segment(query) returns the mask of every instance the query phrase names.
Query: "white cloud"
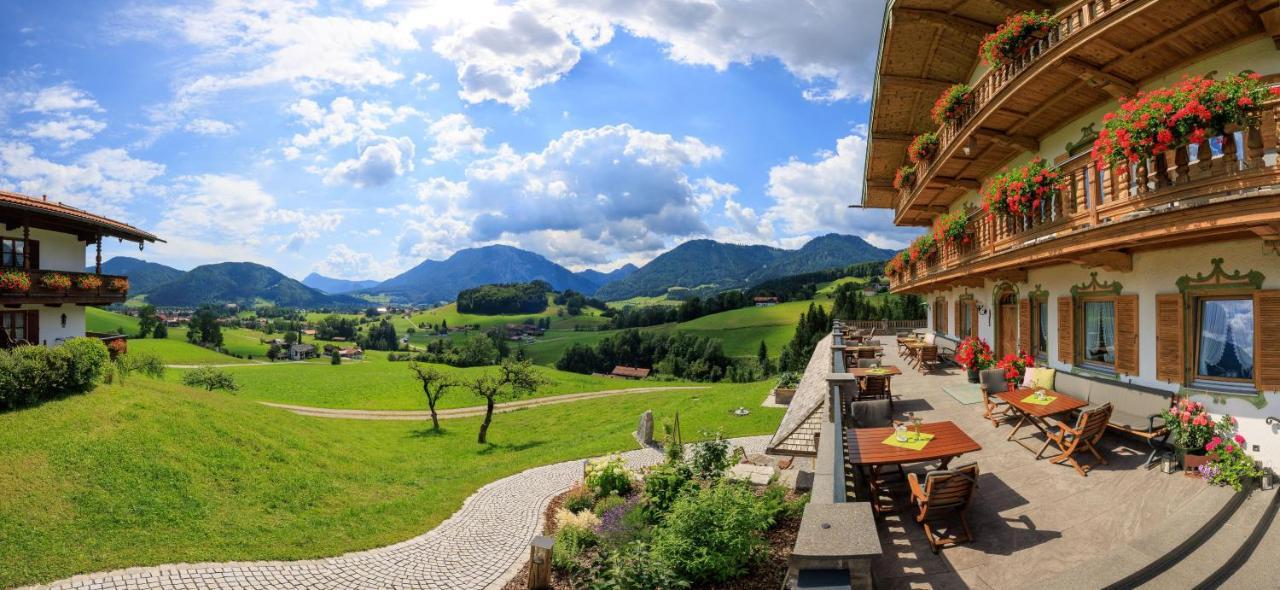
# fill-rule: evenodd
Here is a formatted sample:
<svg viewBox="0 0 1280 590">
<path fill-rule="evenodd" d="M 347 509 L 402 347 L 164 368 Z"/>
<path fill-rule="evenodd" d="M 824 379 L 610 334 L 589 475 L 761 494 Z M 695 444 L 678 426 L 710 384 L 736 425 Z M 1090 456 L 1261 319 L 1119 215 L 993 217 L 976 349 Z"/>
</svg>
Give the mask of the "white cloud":
<svg viewBox="0 0 1280 590">
<path fill-rule="evenodd" d="M 186 124 L 185 128 L 187 131 L 201 135 L 212 136 L 225 136 L 233 133 L 237 130 L 234 125 L 218 120 L 206 118 L 196 118 Z"/>
<path fill-rule="evenodd" d="M 409 137 L 396 137 L 376 136 L 359 142 L 359 157 L 342 161 L 328 171 L 325 177 L 326 184 L 348 183 L 361 188 L 383 185 L 413 169 L 413 159 L 415 152 L 415 145 Z"/>
<path fill-rule="evenodd" d="M 362 102 L 358 105 L 353 99 L 343 96 L 334 99 L 327 108 L 309 99 L 302 99 L 290 105 L 287 109 L 307 128 L 307 132 L 295 134 L 290 141 L 293 150 L 286 149 L 285 154 L 288 159 L 296 158 L 304 148 L 331 148 L 347 144 L 362 138 L 367 138 L 378 135 L 392 126 L 403 123 L 412 117 L 422 116 L 420 112 L 409 106 L 393 107 L 387 102 Z"/>
<path fill-rule="evenodd" d="M 25 111 L 42 113 L 61 112 L 76 110 L 89 110 L 98 111 L 102 110 L 96 101 L 87 93 L 65 82 L 54 86 L 45 88 L 28 95 L 27 100 L 28 105 Z"/>
<path fill-rule="evenodd" d="M 429 149 L 432 159 L 439 161 L 450 161 L 464 154 L 480 154 L 486 151 L 484 141 L 489 129 L 474 127 L 466 115 L 459 113 L 454 113 L 440 118 L 432 123 L 428 128 L 428 134 L 434 141 L 434 145 Z"/>
<path fill-rule="evenodd" d="M 400 269 L 382 258 L 366 252 L 358 252 L 343 242 L 329 247 L 325 258 L 315 266 L 315 271 L 326 276 L 351 280 L 385 279 L 396 274 Z"/>
<path fill-rule="evenodd" d="M 32 138 L 57 142 L 63 149 L 76 143 L 90 139 L 107 127 L 105 123 L 82 115 L 66 115 L 29 123 L 25 135 Z"/>
<path fill-rule="evenodd" d="M 123 149 L 99 149 L 79 157 L 71 163 L 59 163 L 37 156 L 34 146 L 20 142 L 0 142 L 0 178 L 20 192 L 32 195 L 50 195 L 53 199 L 107 215 L 122 216 L 124 204 L 130 202 L 139 194 L 152 188 L 150 183 L 165 172 L 163 164 L 133 158 Z"/>
</svg>

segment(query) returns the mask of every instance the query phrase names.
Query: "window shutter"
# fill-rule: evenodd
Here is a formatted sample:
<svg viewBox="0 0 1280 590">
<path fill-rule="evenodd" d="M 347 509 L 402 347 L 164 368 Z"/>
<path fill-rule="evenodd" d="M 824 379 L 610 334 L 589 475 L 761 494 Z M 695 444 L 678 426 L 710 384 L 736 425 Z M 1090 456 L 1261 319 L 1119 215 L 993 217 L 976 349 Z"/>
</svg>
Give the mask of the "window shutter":
<svg viewBox="0 0 1280 590">
<path fill-rule="evenodd" d="M 958 299 L 954 305 L 954 329 L 953 334 L 958 337 L 962 334 L 962 328 L 961 323 L 963 315 L 962 312 L 962 302 Z"/>
<path fill-rule="evenodd" d="M 1182 308 L 1183 300 L 1181 294 L 1157 294 L 1156 299 L 1156 367 L 1157 379 L 1181 385 L 1184 379 L 1184 329 Z"/>
<path fill-rule="evenodd" d="M 970 332 L 971 336 L 978 337 L 979 333 L 979 320 L 976 301 L 972 300 L 966 302 L 970 309 Z"/>
<path fill-rule="evenodd" d="M 1129 375 L 1137 375 L 1139 371 L 1138 295 L 1121 295 L 1116 297 L 1115 306 L 1116 358 L 1115 365 L 1117 373 Z"/>
<path fill-rule="evenodd" d="M 1073 315 L 1074 309 L 1074 302 L 1072 296 L 1058 297 L 1058 360 L 1064 363 L 1074 365 L 1074 319 Z"/>
<path fill-rule="evenodd" d="M 27 251 L 27 255 L 30 261 L 30 269 L 36 270 L 40 270 L 40 254 L 39 241 L 35 240 L 31 240 L 26 244 Z"/>
<path fill-rule="evenodd" d="M 1256 387 L 1261 391 L 1280 391 L 1280 289 L 1254 292 L 1255 358 L 1254 372 Z"/>
<path fill-rule="evenodd" d="M 938 323 L 938 332 L 941 334 L 945 334 L 947 330 L 948 324 L 947 312 L 948 310 L 945 300 L 940 300 L 937 307 L 941 317 L 940 321 Z"/>
<path fill-rule="evenodd" d="M 1019 301 L 1019 345 L 1021 351 L 1029 353 L 1032 351 L 1031 336 L 1031 300 L 1027 298 Z"/>
<path fill-rule="evenodd" d="M 39 310 L 27 310 L 26 327 L 26 339 L 31 344 L 36 345 L 40 345 L 39 322 Z"/>
</svg>

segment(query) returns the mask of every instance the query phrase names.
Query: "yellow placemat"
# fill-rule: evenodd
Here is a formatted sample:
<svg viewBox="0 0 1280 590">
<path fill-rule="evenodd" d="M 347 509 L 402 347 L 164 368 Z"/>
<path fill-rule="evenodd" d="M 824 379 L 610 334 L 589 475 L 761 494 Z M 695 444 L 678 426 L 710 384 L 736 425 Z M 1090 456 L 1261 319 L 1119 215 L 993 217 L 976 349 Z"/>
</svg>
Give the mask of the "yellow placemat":
<svg viewBox="0 0 1280 590">
<path fill-rule="evenodd" d="M 920 433 L 918 437 L 914 431 L 907 432 L 907 442 L 902 442 L 896 439 L 896 433 L 889 436 L 883 443 L 892 446 L 918 451 L 923 450 L 927 443 L 934 438 L 934 434 L 924 433 Z"/>
<path fill-rule="evenodd" d="M 1047 396 L 1043 399 L 1037 398 L 1034 393 L 1022 399 L 1021 402 L 1039 405 L 1048 405 L 1057 399 L 1055 396 Z"/>
<path fill-rule="evenodd" d="M 888 369 L 878 368 L 872 368 L 867 370 L 867 374 L 872 375 L 886 375 L 892 372 Z"/>
</svg>

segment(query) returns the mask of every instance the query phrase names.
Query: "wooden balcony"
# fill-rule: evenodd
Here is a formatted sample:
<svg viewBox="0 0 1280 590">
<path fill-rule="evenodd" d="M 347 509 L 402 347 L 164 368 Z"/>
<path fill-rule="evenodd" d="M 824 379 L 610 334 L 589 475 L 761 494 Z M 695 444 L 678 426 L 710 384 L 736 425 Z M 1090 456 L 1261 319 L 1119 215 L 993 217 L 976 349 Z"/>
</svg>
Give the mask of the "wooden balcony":
<svg viewBox="0 0 1280 590">
<path fill-rule="evenodd" d="M 1197 61 L 1251 38 L 1261 38 L 1268 20 L 1260 18 L 1248 2 L 1212 0 L 1078 0 L 1056 13 L 1060 24 L 1021 58 L 985 73 L 974 85 L 974 104 L 958 123 L 948 124 L 937 130 L 941 142 L 935 160 L 919 165 L 917 185 L 892 197 L 898 225 L 926 225 L 939 213 L 1021 153 L 1040 150 L 1038 140 L 1099 105 L 1133 93 L 1145 83 L 1187 63 Z M 874 148 L 872 158 L 881 157 Z"/>
<path fill-rule="evenodd" d="M 1213 138 L 1195 146 L 1184 146 L 1166 154 L 1130 166 L 1097 170 L 1086 153 L 1058 166 L 1069 181 L 1067 189 L 1034 215 L 1014 219 L 974 210 L 969 219 L 971 242 L 966 246 L 943 246 L 938 252 L 909 266 L 904 272 L 889 277 L 894 292 L 927 292 L 955 285 L 980 286 L 983 278 L 1020 280 L 1028 268 L 1066 263 L 1128 271 L 1132 252 L 1194 242 L 1247 237 L 1259 238 L 1280 249 L 1280 146 L 1277 141 L 1280 106 L 1269 105 L 1259 126 Z"/>
<path fill-rule="evenodd" d="M 6 291 L 0 290 L 0 305 L 8 307 L 16 307 L 20 305 L 58 305 L 65 304 L 88 305 L 106 305 L 114 303 L 123 303 L 128 297 L 127 291 L 117 291 L 110 288 L 113 279 L 127 279 L 122 276 L 100 274 L 45 270 L 28 270 L 31 280 L 31 289 L 25 292 Z M 64 290 L 45 287 L 42 283 L 42 278 L 47 274 L 56 274 L 69 276 L 72 281 L 70 288 Z M 101 286 L 93 289 L 83 289 L 78 286 L 78 279 L 84 276 L 98 276 L 101 280 Z"/>
</svg>

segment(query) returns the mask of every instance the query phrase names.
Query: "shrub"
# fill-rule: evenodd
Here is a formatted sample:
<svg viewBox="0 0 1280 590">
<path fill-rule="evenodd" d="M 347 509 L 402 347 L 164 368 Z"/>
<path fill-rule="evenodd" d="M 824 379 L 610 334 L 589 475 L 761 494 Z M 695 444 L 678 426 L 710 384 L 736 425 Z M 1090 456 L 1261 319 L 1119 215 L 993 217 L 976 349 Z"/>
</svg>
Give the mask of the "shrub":
<svg viewBox="0 0 1280 590">
<path fill-rule="evenodd" d="M 602 498 L 611 494 L 622 496 L 631 491 L 631 472 L 626 468 L 625 461 L 619 456 L 615 455 L 607 458 L 594 460 L 588 463 L 584 480 L 587 488 L 598 498 Z"/>
<path fill-rule="evenodd" d="M 94 338 L 71 338 L 53 350 L 56 356 L 65 356 L 65 379 L 62 393 L 82 393 L 91 390 L 99 381 L 109 361 L 109 353 L 102 341 Z"/>
<path fill-rule="evenodd" d="M 182 383 L 187 386 L 201 388 L 211 391 L 217 389 L 236 392 L 239 388 L 232 375 L 221 369 L 207 366 L 203 366 L 184 374 L 182 378 Z"/>
<path fill-rule="evenodd" d="M 106 346 L 99 340 L 90 338 L 74 338 L 53 349 L 42 346 L 20 346 L 8 351 L 0 351 L 0 408 L 9 408 L 27 405 L 65 395 L 88 392 L 106 375 L 109 356 Z"/>
<path fill-rule="evenodd" d="M 802 515 L 809 498 L 807 494 L 790 499 L 787 498 L 788 488 L 775 484 L 770 484 L 764 491 L 760 498 L 765 510 L 775 522 L 781 520 L 798 518 Z"/>
<path fill-rule="evenodd" d="M 580 484 L 573 487 L 565 496 L 563 502 L 563 507 L 567 510 L 574 513 L 593 509 L 594 498 L 591 492 L 584 486 Z"/>
<path fill-rule="evenodd" d="M 633 542 L 617 549 L 602 549 L 590 565 L 589 580 L 588 587 L 594 590 L 680 590 L 690 588 L 690 584 L 668 561 L 658 558 L 644 542 Z"/>
<path fill-rule="evenodd" d="M 664 525 L 655 533 L 652 543 L 653 553 L 660 560 L 673 565 L 684 577 L 697 584 L 722 582 L 745 574 L 752 562 L 760 556 L 766 544 L 762 533 L 772 525 L 773 519 L 764 503 L 746 486 L 729 482 L 721 482 L 680 498 L 673 507 Z"/>
<path fill-rule="evenodd" d="M 795 389 L 798 385 L 801 379 L 801 373 L 794 371 L 785 371 L 778 376 L 777 387 L 787 389 Z"/>
<path fill-rule="evenodd" d="M 121 384 L 132 373 L 137 372 L 152 378 L 162 378 L 166 369 L 163 359 L 154 353 L 135 353 L 119 355 L 115 360 L 115 367 L 116 373 L 120 378 Z"/>
<path fill-rule="evenodd" d="M 660 521 L 670 509 L 677 499 L 695 487 L 692 483 L 693 471 L 685 462 L 673 462 L 656 466 L 647 474 L 644 480 L 646 503 L 649 519 L 655 522 Z"/>
<path fill-rule="evenodd" d="M 701 479 L 710 480 L 719 478 L 727 468 L 732 465 L 732 460 L 729 454 L 729 444 L 717 431 L 711 439 L 698 443 L 694 449 L 691 462 L 693 470 Z"/>
<path fill-rule="evenodd" d="M 585 510 L 577 513 L 562 508 L 557 510 L 554 517 L 557 525 L 557 530 L 567 527 L 578 527 L 591 530 L 600 525 L 600 520 L 593 512 Z"/>
<path fill-rule="evenodd" d="M 587 549 L 597 544 L 598 540 L 596 536 L 590 529 L 575 525 L 561 527 L 557 530 L 555 542 L 553 546 L 552 561 L 554 566 L 561 569 L 572 570 L 576 568 L 578 561 Z"/>
<path fill-rule="evenodd" d="M 600 498 L 595 504 L 593 511 L 596 515 L 601 517 L 602 519 L 606 512 L 627 504 L 628 502 L 626 498 L 616 495 L 611 494 Z"/>
</svg>

